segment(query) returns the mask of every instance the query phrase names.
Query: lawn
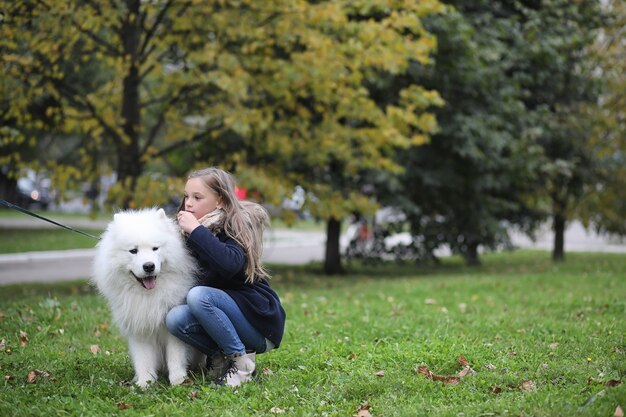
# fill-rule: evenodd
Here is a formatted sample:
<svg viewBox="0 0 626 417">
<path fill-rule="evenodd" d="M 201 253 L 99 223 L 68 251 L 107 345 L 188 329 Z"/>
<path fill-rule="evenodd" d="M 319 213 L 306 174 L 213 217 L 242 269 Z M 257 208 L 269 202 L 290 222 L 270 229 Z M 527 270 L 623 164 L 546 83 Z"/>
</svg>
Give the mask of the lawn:
<svg viewBox="0 0 626 417">
<path fill-rule="evenodd" d="M 148 416 L 276 416 L 614 416 L 618 406 L 626 410 L 626 296 L 626 255 L 569 254 L 566 264 L 552 265 L 546 252 L 525 251 L 485 256 L 482 268 L 468 268 L 452 257 L 436 270 L 393 265 L 354 269 L 349 275 L 328 278 L 316 273 L 315 267 L 275 267 L 273 284 L 282 298 L 289 318 L 282 348 L 258 357 L 259 379 L 234 391 L 228 388 L 215 388 L 195 375 L 186 386 L 170 387 L 164 381 L 144 392 L 128 384 L 133 375 L 125 341 L 110 324 L 110 314 L 103 300 L 84 282 L 43 285 L 4 286 L 0 288 L 0 367 L 4 380 L 0 395 L 0 416 L 107 415 Z"/>
<path fill-rule="evenodd" d="M 9 210 L 0 210 L 0 219 L 11 219 L 30 220 L 35 225 L 41 225 L 42 228 L 6 227 L 0 227 L 0 254 L 17 253 L 32 251 L 63 250 L 70 249 L 86 249 L 95 247 L 97 241 L 92 238 L 49 224 L 42 220 L 29 217 L 25 214 Z M 290 225 L 278 218 L 273 218 L 272 223 L 272 229 L 294 229 L 306 231 L 323 231 L 325 226 L 321 223 L 310 220 L 299 220 Z M 73 222 L 78 221 L 84 222 L 89 220 L 87 215 L 38 211 L 38 214 L 52 219 L 62 224 L 72 226 Z M 97 237 L 102 234 L 103 228 L 96 229 L 77 226 L 73 228 Z M 111 216 L 102 215 L 97 218 L 101 224 L 111 219 Z"/>
</svg>

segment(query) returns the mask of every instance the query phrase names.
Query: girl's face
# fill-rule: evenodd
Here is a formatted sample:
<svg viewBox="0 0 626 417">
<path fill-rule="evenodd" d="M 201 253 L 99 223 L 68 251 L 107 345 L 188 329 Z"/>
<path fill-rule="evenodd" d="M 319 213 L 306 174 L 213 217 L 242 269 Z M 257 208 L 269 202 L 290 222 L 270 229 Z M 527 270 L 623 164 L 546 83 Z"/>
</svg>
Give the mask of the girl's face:
<svg viewBox="0 0 626 417">
<path fill-rule="evenodd" d="M 222 202 L 221 198 L 217 196 L 215 192 L 207 187 L 202 179 L 198 177 L 194 178 L 190 178 L 185 185 L 184 198 L 185 196 L 184 207 L 185 211 L 192 213 L 197 220 L 198 220 L 207 214 L 217 209 L 222 207 Z"/>
</svg>

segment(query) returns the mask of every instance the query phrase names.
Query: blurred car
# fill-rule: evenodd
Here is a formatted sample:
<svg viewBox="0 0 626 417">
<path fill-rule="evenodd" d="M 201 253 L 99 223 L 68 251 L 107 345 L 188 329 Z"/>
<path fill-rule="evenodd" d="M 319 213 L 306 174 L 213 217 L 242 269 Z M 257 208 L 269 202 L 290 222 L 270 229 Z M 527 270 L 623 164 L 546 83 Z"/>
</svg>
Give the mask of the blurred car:
<svg viewBox="0 0 626 417">
<path fill-rule="evenodd" d="M 40 177 L 30 170 L 26 176 L 19 178 L 17 182 L 18 200 L 17 204 L 22 207 L 35 208 L 40 208 L 44 210 L 48 209 L 53 200 L 53 194 L 51 190 L 51 180 L 46 177 Z"/>
</svg>

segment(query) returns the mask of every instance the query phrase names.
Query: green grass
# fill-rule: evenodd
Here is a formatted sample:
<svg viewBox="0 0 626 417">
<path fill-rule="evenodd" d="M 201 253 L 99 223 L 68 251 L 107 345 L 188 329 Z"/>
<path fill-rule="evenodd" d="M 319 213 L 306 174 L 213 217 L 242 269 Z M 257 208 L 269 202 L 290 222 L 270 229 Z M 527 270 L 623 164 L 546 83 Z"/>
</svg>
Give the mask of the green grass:
<svg viewBox="0 0 626 417">
<path fill-rule="evenodd" d="M 58 221 L 69 220 L 101 220 L 106 221 L 110 219 L 112 215 L 106 212 L 96 213 L 94 217 L 88 213 L 70 213 L 61 211 L 57 211 L 34 209 L 32 212 L 44 217 Z M 15 218 L 30 218 L 27 214 L 20 212 L 16 210 L 4 207 L 0 207 L 0 218 L 10 219 Z"/>
<path fill-rule="evenodd" d="M 17 253 L 23 252 L 38 251 L 93 248 L 97 242 L 92 238 L 59 227 L 41 228 L 0 227 L 0 254 Z M 324 226 L 320 223 L 301 220 L 289 226 L 279 219 L 272 219 L 272 229 L 290 229 L 308 231 L 324 231 Z M 70 215 L 60 216 L 55 213 L 51 218 L 63 224 L 71 220 L 88 220 L 87 215 Z M 80 227 L 73 228 L 99 237 L 104 230 Z M 25 215 L 17 212 L 14 214 L 5 210 L 0 210 L 0 218 L 12 218 Z M 40 222 L 45 225 L 42 220 L 33 219 L 34 222 Z M 110 217 L 99 220 L 110 220 Z M 43 211 L 41 214 L 46 215 Z"/>
<path fill-rule="evenodd" d="M 354 416 L 362 403 L 368 402 L 372 416 L 612 416 L 618 405 L 626 409 L 626 384 L 607 388 L 607 381 L 623 381 L 626 370 L 626 255 L 569 254 L 566 264 L 552 265 L 546 252 L 485 255 L 483 268 L 465 268 L 457 258 L 447 259 L 439 269 L 422 269 L 393 265 L 355 269 L 350 275 L 329 278 L 316 274 L 315 266 L 291 268 L 274 266 L 274 285 L 283 300 L 289 318 L 282 348 L 257 357 L 258 368 L 272 370 L 236 391 L 203 384 L 199 375 L 186 386 L 169 387 L 164 380 L 144 393 L 127 384 L 133 375 L 125 341 L 110 324 L 110 314 L 102 298 L 83 282 L 42 285 L 5 286 L 0 289 L 0 338 L 6 341 L 0 352 L 0 371 L 5 380 L 0 391 L 0 416 L 126 415 L 131 416 L 271 416 L 283 409 L 285 416 Z M 462 368 L 457 361 L 462 354 L 476 373 L 463 377 L 457 386 L 433 381 L 414 371 L 420 365 L 439 375 L 456 375 Z M 33 370 L 45 371 L 30 384 L 26 379 Z M 519 389 L 525 381 L 533 381 L 535 390 Z M 20 331 L 28 335 L 28 342 L 20 343 Z M 97 345 L 100 350 L 92 354 L 91 345 Z"/>
<path fill-rule="evenodd" d="M 78 249 L 94 248 L 97 242 L 95 239 L 73 232 L 61 228 L 49 229 L 10 229 L 0 228 L 0 253 L 15 253 L 35 251 Z M 80 229 L 80 230 L 98 237 L 102 232 L 102 230 L 88 229 Z"/>
</svg>

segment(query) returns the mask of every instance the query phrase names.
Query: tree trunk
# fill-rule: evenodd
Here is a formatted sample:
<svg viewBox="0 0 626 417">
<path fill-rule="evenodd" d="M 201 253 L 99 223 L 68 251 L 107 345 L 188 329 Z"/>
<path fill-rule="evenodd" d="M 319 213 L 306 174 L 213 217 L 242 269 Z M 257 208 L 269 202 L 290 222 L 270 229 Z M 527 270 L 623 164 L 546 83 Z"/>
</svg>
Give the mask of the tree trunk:
<svg viewBox="0 0 626 417">
<path fill-rule="evenodd" d="M 481 265 L 481 263 L 478 251 L 479 244 L 477 243 L 470 243 L 468 246 L 467 251 L 465 255 L 466 264 L 470 266 L 477 266 Z"/>
<path fill-rule="evenodd" d="M 341 264 L 341 260 L 339 240 L 340 236 L 341 222 L 336 219 L 331 217 L 327 223 L 327 237 L 325 258 L 324 267 L 324 272 L 328 275 L 333 275 L 343 273 L 344 271 Z"/>
<path fill-rule="evenodd" d="M 123 208 L 128 208 L 136 185 L 137 179 L 143 171 L 143 166 L 139 149 L 141 116 L 141 107 L 139 91 L 141 80 L 139 71 L 140 35 L 141 31 L 139 15 L 140 9 L 140 0 L 130 0 L 126 1 L 129 12 L 121 27 L 121 35 L 125 57 L 129 60 L 128 65 L 128 71 L 123 81 L 123 89 L 121 114 L 123 126 L 124 138 L 118 147 L 118 181 L 125 183 L 125 189 L 126 195 L 123 202 Z"/>
<path fill-rule="evenodd" d="M 554 240 L 554 244 L 552 257 L 554 261 L 563 261 L 565 256 L 564 249 L 564 236 L 566 221 L 565 217 L 559 213 L 555 213 L 553 222 Z"/>
</svg>

